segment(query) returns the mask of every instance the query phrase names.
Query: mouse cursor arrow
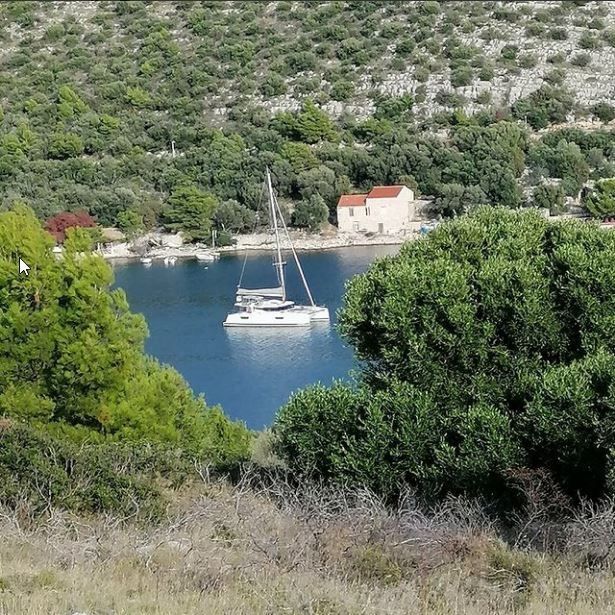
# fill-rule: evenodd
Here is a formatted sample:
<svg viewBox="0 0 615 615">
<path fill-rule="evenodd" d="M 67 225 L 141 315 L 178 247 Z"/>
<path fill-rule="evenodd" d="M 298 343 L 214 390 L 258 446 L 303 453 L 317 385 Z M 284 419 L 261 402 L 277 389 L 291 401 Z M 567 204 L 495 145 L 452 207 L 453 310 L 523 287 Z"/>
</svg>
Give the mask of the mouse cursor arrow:
<svg viewBox="0 0 615 615">
<path fill-rule="evenodd" d="M 25 263 L 20 257 L 19 259 L 19 274 L 20 274 L 24 273 L 27 277 L 29 274 L 30 266 Z"/>
</svg>

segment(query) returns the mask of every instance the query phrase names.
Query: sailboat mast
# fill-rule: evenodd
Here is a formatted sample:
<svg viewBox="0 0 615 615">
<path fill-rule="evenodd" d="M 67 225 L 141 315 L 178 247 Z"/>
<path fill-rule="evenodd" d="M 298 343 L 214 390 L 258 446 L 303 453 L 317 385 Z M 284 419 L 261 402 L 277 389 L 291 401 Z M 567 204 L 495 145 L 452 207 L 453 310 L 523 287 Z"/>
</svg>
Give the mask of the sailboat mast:
<svg viewBox="0 0 615 615">
<path fill-rule="evenodd" d="M 283 295 L 282 300 L 286 302 L 286 289 L 284 273 L 284 264 L 282 260 L 281 246 L 274 198 L 271 180 L 271 176 L 268 167 L 266 171 L 270 211 L 275 235 L 277 254 L 277 260 L 274 264 L 277 269 L 279 281 L 282 288 Z"/>
<path fill-rule="evenodd" d="M 315 307 L 315 303 L 302 267 L 299 259 L 289 234 L 288 229 L 286 225 L 282 216 L 281 211 L 279 211 L 281 220 L 282 225 L 284 230 L 289 244 L 298 270 L 311 306 Z M 279 209 L 279 204 L 274 197 L 274 207 L 277 207 Z"/>
</svg>

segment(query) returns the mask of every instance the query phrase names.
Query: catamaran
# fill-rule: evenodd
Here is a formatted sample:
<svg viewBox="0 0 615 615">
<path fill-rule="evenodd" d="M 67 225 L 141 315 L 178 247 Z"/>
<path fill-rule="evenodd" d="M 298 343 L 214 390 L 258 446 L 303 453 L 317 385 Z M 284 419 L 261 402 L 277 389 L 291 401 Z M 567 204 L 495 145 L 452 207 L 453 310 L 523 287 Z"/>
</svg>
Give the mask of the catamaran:
<svg viewBox="0 0 615 615">
<path fill-rule="evenodd" d="M 329 321 L 329 311 L 327 307 L 316 305 L 309 287 L 299 259 L 291 240 L 276 197 L 273 191 L 269 169 L 267 169 L 266 175 L 269 215 L 275 239 L 276 247 L 273 264 L 277 276 L 278 286 L 270 288 L 250 289 L 241 287 L 245 263 L 245 259 L 235 298 L 235 311 L 229 314 L 223 324 L 226 327 L 305 327 L 319 321 Z M 281 228 L 285 234 L 309 301 L 309 305 L 299 305 L 287 298 L 285 271 L 285 263 L 282 258 Z"/>
</svg>

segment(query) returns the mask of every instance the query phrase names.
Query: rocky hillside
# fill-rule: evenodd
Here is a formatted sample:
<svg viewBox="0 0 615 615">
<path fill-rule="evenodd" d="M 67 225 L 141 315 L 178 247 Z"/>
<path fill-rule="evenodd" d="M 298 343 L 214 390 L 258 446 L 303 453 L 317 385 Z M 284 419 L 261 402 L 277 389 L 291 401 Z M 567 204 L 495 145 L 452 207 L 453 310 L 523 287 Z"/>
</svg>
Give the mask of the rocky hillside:
<svg viewBox="0 0 615 615">
<path fill-rule="evenodd" d="M 162 112 L 180 112 L 182 105 L 194 106 L 217 116 L 226 114 L 229 106 L 247 100 L 275 111 L 295 109 L 310 95 L 334 116 L 345 111 L 361 116 L 371 113 L 378 96 L 413 95 L 419 113 L 430 113 L 453 105 L 471 111 L 496 105 L 508 105 L 538 88 L 545 81 L 560 81 L 574 92 L 579 103 L 588 105 L 612 98 L 612 78 L 615 67 L 615 3 L 611 2 L 261 2 L 127 2 L 6 2 L 1 9 L 3 40 L 3 70 L 11 72 L 11 78 L 5 78 L 6 100 L 41 83 L 35 72 L 44 71 L 43 83 L 66 70 L 88 95 L 120 100 L 135 108 L 151 107 Z"/>
<path fill-rule="evenodd" d="M 369 189 L 373 184 L 398 182 L 436 199 L 436 213 L 449 216 L 481 203 L 518 206 L 530 201 L 535 188 L 551 178 L 563 182 L 563 193 L 553 189 L 534 201 L 560 210 L 564 194 L 575 199 L 588 180 L 612 177 L 614 134 L 604 125 L 613 120 L 611 73 L 615 66 L 615 3 L 601 2 L 6 2 L 0 3 L 0 207 L 24 200 L 44 219 L 64 210 L 85 210 L 103 225 L 117 225 L 130 232 L 161 224 L 188 232 L 194 239 L 210 237 L 212 227 L 234 233 L 254 229 L 265 165 L 272 169 L 277 193 L 289 206 L 289 223 L 315 230 L 328 218 L 335 223 L 335 204 L 341 191 Z M 578 132 L 544 137 L 534 131 L 574 121 L 576 127 L 589 120 L 602 132 L 589 138 Z"/>
</svg>

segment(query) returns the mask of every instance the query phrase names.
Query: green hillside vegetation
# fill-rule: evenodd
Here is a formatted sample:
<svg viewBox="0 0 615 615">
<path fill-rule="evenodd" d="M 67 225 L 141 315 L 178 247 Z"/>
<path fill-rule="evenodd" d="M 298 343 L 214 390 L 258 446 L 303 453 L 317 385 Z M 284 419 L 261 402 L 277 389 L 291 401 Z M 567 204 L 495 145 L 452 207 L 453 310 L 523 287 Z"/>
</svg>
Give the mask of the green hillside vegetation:
<svg viewBox="0 0 615 615">
<path fill-rule="evenodd" d="M 280 412 L 276 424 L 279 452 L 295 471 L 344 484 L 365 485 L 386 497 L 395 498 L 407 484 L 428 498 L 448 493 L 478 495 L 507 507 L 515 502 L 521 475 L 547 476 L 556 489 L 570 498 L 586 497 L 594 499 L 613 496 L 613 401 L 615 374 L 615 332 L 613 325 L 615 286 L 615 235 L 594 225 L 577 221 L 550 223 L 534 212 L 518 213 L 490 207 L 439 227 L 422 240 L 406 243 L 398 256 L 383 259 L 349 282 L 339 328 L 362 362 L 357 387 L 340 383 L 328 388 L 318 385 L 295 394 Z"/>
<path fill-rule="evenodd" d="M 566 89 L 562 71 L 550 73 L 544 87 L 511 105 L 484 102 L 473 115 L 463 111 L 464 99 L 454 88 L 438 93 L 441 109 L 426 117 L 419 91 L 393 98 L 374 89 L 384 74 L 450 69 L 457 83 L 477 76 L 484 80 L 495 65 L 480 47 L 463 44 L 461 35 L 497 33 L 485 25 L 491 20 L 531 28 L 537 18 L 547 34 L 531 33 L 527 36 L 556 35 L 549 28 L 567 18 L 586 25 L 600 45 L 611 45 L 610 30 L 595 28 L 584 3 L 562 3 L 562 10 L 536 10 L 528 3 L 494 9 L 492 3 L 302 2 L 252 3 L 201 2 L 153 3 L 132 1 L 96 3 L 5 2 L 0 7 L 0 21 L 6 44 L 0 56 L 3 97 L 0 107 L 0 202 L 5 209 L 18 199 L 27 202 L 43 220 L 62 210 L 86 210 L 102 224 L 137 230 L 162 223 L 175 230 L 185 228 L 190 239 L 208 239 L 211 226 L 231 233 L 253 229 L 265 165 L 271 166 L 279 195 L 317 214 L 294 216 L 297 226 L 317 228 L 325 216 L 322 208 L 308 206 L 317 195 L 323 199 L 333 220 L 336 200 L 342 191 L 367 189 L 375 184 L 405 182 L 436 198 L 435 214 L 453 215 L 478 202 L 518 206 L 532 201 L 520 188 L 540 184 L 543 176 L 561 178 L 566 194 L 575 195 L 587 178 L 611 176 L 613 131 L 554 133 L 530 142 L 530 128 L 508 124 L 515 119 L 537 128 L 564 121 L 574 105 L 574 92 Z M 372 115 L 334 114 L 321 108 L 332 97 L 373 105 Z M 175 196 L 197 189 L 209 203 L 203 210 L 178 212 Z M 498 72 L 514 79 L 515 48 L 509 44 L 502 51 Z M 296 111 L 269 109 L 268 100 L 291 90 Z M 610 115 L 607 101 L 593 109 L 606 122 Z M 363 74 L 369 75 L 373 86 L 356 94 Z M 228 229 L 216 208 L 233 213 Z M 449 194 L 461 194 L 460 204 L 450 203 Z"/>
</svg>

